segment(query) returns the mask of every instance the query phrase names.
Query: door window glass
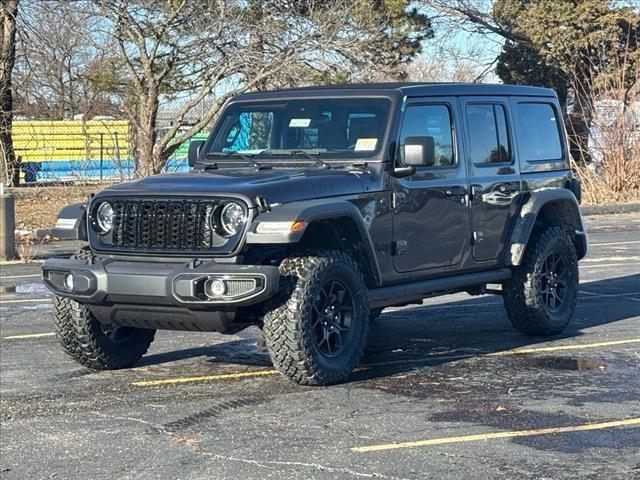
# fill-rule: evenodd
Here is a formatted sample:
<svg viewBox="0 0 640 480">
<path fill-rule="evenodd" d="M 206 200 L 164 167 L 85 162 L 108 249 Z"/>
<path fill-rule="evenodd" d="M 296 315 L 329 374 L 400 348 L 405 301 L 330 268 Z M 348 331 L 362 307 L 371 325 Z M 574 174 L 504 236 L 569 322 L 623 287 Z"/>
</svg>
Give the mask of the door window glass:
<svg viewBox="0 0 640 480">
<path fill-rule="evenodd" d="M 543 103 L 521 103 L 517 105 L 517 116 L 519 128 L 519 132 L 518 143 L 521 155 L 527 161 L 533 161 L 556 160 L 563 158 L 558 121 L 554 108 L 551 104 Z"/>
<path fill-rule="evenodd" d="M 412 106 L 407 109 L 404 117 L 400 140 L 399 157 L 401 165 L 405 163 L 402 157 L 403 147 L 407 137 L 424 136 L 430 136 L 434 138 L 435 150 L 435 156 L 434 167 L 446 167 L 453 166 L 455 162 L 454 155 L 452 125 L 450 110 L 446 105 L 422 105 L 418 106 Z"/>
<path fill-rule="evenodd" d="M 510 152 L 506 116 L 504 106 L 499 104 L 474 104 L 466 106 L 466 114 L 469 136 L 471 162 L 475 164 L 493 164 L 510 162 Z"/>
</svg>

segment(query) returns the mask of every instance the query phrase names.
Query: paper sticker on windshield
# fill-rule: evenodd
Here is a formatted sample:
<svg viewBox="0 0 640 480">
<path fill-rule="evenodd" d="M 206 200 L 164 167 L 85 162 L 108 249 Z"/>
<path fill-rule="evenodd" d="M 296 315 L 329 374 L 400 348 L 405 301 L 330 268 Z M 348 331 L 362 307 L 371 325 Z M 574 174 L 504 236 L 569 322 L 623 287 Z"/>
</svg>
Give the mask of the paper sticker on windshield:
<svg viewBox="0 0 640 480">
<path fill-rule="evenodd" d="M 358 138 L 355 147 L 355 151 L 371 151 L 375 150 L 377 143 L 377 138 Z"/>
<path fill-rule="evenodd" d="M 307 118 L 292 118 L 289 123 L 289 127 L 296 128 L 308 128 L 311 122 L 311 119 Z"/>
</svg>

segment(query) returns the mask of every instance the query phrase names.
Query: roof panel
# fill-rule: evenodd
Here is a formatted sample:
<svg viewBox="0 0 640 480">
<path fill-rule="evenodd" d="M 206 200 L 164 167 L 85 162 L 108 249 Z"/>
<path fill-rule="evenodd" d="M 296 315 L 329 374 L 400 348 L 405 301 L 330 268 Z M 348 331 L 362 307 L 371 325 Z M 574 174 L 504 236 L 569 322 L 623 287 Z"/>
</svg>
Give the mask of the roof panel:
<svg viewBox="0 0 640 480">
<path fill-rule="evenodd" d="M 374 93 L 390 92 L 399 93 L 410 96 L 447 95 L 506 95 L 529 96 L 555 96 L 555 92 L 547 88 L 518 85 L 468 83 L 450 83 L 446 82 L 436 83 L 406 82 L 396 82 L 394 83 L 358 83 L 300 87 L 288 89 L 243 94 L 238 97 L 245 99 L 256 98 L 265 99 L 271 94 L 279 98 L 283 98 L 290 95 L 323 94 L 330 92 L 346 94 L 351 91 L 355 95 L 376 92 Z"/>
</svg>

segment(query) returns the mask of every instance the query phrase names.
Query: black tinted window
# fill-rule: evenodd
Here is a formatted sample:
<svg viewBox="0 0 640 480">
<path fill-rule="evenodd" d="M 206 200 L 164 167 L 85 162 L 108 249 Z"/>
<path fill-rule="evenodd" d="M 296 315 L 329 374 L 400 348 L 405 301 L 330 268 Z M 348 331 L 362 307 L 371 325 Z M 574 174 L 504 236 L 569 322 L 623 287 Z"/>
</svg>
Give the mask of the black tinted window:
<svg viewBox="0 0 640 480">
<path fill-rule="evenodd" d="M 434 167 L 450 166 L 454 165 L 454 159 L 452 125 L 450 112 L 448 107 L 444 105 L 423 105 L 409 107 L 405 113 L 400 140 L 400 163 L 403 163 L 402 154 L 405 141 L 407 137 L 411 137 L 430 136 L 434 138 L 435 150 L 435 158 Z"/>
<path fill-rule="evenodd" d="M 497 104 L 483 104 L 481 105 L 467 105 L 466 112 L 470 143 L 470 157 L 473 164 L 500 163 L 510 162 L 510 154 L 506 116 L 504 106 Z"/>
<path fill-rule="evenodd" d="M 542 103 L 522 103 L 517 105 L 517 117 L 519 125 L 519 132 L 518 143 L 521 155 L 524 160 L 529 161 L 552 160 L 561 159 L 563 156 L 560 138 L 558 120 L 554 109 L 550 104 Z"/>
</svg>

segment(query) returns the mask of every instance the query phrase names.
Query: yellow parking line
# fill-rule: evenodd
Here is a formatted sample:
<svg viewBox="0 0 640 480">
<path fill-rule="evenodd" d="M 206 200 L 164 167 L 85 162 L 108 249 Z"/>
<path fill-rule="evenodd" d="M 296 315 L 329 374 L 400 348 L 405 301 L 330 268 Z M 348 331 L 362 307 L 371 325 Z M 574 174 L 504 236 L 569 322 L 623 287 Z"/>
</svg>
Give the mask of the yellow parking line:
<svg viewBox="0 0 640 480">
<path fill-rule="evenodd" d="M 640 262 L 620 262 L 620 263 L 598 264 L 580 264 L 580 268 L 583 269 L 590 268 L 598 268 L 621 267 L 632 267 L 638 265 L 640 265 Z"/>
<path fill-rule="evenodd" d="M 602 246 L 622 245 L 627 244 L 636 244 L 640 243 L 640 241 L 621 241 L 619 242 L 596 243 L 588 245 L 591 247 Z"/>
<path fill-rule="evenodd" d="M 46 337 L 55 336 L 55 333 L 51 332 L 47 333 L 32 334 L 20 335 L 16 335 L 3 337 L 4 340 L 14 340 L 23 339 L 42 338 Z"/>
<path fill-rule="evenodd" d="M 10 300 L 6 300 L 0 301 L 0 305 L 5 304 L 27 303 L 46 303 L 51 301 L 51 299 L 49 298 L 33 298 L 35 299 L 30 299 Z"/>
<path fill-rule="evenodd" d="M 496 352 L 485 354 L 487 356 L 519 355 L 523 354 L 545 352 L 582 349 L 594 348 L 617 345 L 631 344 L 640 343 L 640 338 L 634 338 L 632 339 L 625 339 L 585 344 L 563 345 L 553 346 L 522 349 L 515 349 Z"/>
<path fill-rule="evenodd" d="M 562 427 L 508 431 L 460 436 L 439 438 L 415 441 L 363 446 L 350 448 L 351 450 L 359 453 L 397 449 L 439 445 L 455 443 L 492 440 L 498 439 L 555 434 L 605 429 L 609 428 L 639 426 L 640 424 L 640 417 L 579 425 Z"/>
<path fill-rule="evenodd" d="M 445 360 L 456 360 L 486 356 L 499 356 L 518 355 L 530 353 L 546 352 L 562 350 L 571 350 L 585 348 L 594 348 L 607 346 L 640 343 L 640 338 L 617 340 L 587 344 L 565 345 L 546 347 L 523 349 L 515 349 L 489 353 L 484 353 L 480 352 L 474 353 L 454 355 L 430 355 L 423 358 L 415 359 L 401 359 L 389 361 L 375 362 L 361 365 L 357 370 L 397 364 L 426 363 L 430 361 Z M 274 369 L 269 370 L 261 370 L 246 372 L 188 377 L 181 377 L 157 380 L 141 381 L 131 383 L 136 386 L 146 387 L 222 380 L 273 375 L 279 372 Z"/>
<path fill-rule="evenodd" d="M 197 382 L 202 382 L 220 380 L 233 379 L 249 377 L 256 377 L 261 376 L 274 375 L 280 373 L 276 370 L 259 370 L 257 371 L 223 374 L 191 377 L 182 377 L 159 380 L 141 381 L 133 382 L 132 385 L 145 387 L 152 386 L 167 385 Z"/>
<path fill-rule="evenodd" d="M 478 352 L 463 353 L 451 355 L 446 355 L 430 354 L 420 358 L 402 359 L 387 361 L 375 362 L 362 365 L 361 368 L 368 368 L 382 366 L 388 366 L 397 364 L 418 363 L 426 363 L 430 361 L 451 360 L 455 360 L 473 358 L 477 358 L 485 356 L 507 356 L 547 352 L 588 348 L 594 348 L 608 346 L 629 344 L 640 343 L 640 338 L 627 339 L 587 344 L 563 345 L 546 347 L 530 348 L 525 349 L 521 348 L 488 353 Z"/>
</svg>

